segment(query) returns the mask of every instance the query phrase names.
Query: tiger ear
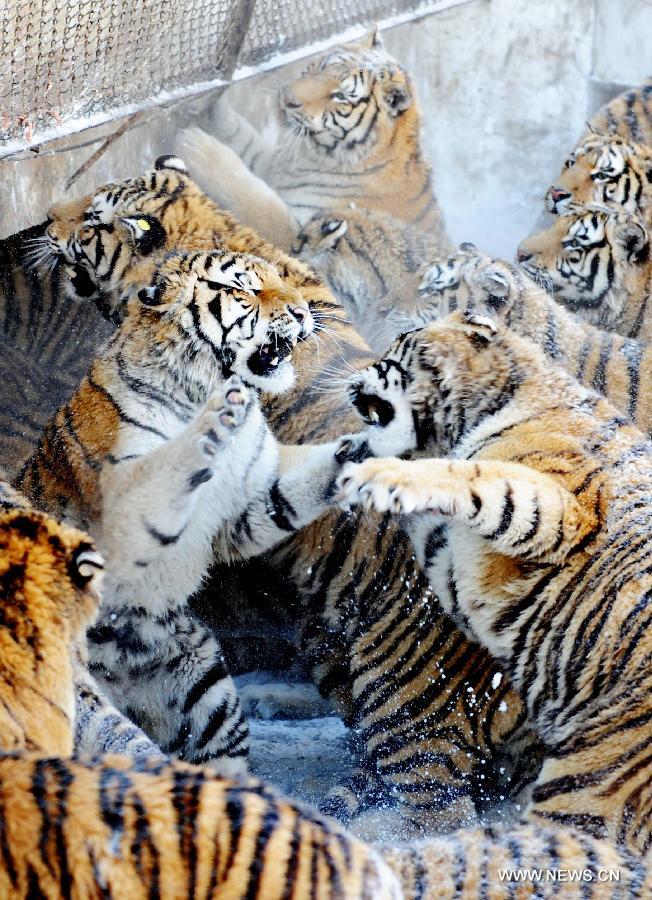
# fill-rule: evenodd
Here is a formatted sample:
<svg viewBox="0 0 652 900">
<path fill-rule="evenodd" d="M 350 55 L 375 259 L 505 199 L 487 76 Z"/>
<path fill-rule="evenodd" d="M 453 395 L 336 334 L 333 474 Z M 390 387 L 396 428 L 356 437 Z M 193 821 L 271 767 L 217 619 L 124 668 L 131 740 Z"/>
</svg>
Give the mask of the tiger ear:
<svg viewBox="0 0 652 900">
<path fill-rule="evenodd" d="M 375 24 L 363 37 L 359 42 L 359 46 L 365 49 L 374 50 L 383 49 L 384 45 L 380 33 L 378 24 Z"/>
<path fill-rule="evenodd" d="M 473 345 L 479 349 L 483 349 L 491 343 L 497 334 L 497 328 L 496 324 L 490 317 L 469 311 L 464 314 L 463 319 L 466 326 L 466 333 Z"/>
<path fill-rule="evenodd" d="M 164 227 L 156 217 L 149 214 L 141 214 L 137 215 L 121 217 L 120 220 L 129 232 L 136 250 L 142 255 L 148 255 L 165 244 L 167 234 Z"/>
<path fill-rule="evenodd" d="M 322 222 L 320 229 L 320 233 L 321 237 L 320 242 L 320 247 L 330 248 L 334 247 L 342 236 L 347 232 L 348 224 L 346 220 L 342 219 L 327 219 Z"/>
<path fill-rule="evenodd" d="M 382 102 L 391 116 L 399 116 L 412 105 L 413 100 L 412 91 L 407 83 L 400 83 L 393 80 L 389 80 L 383 84 Z"/>
<path fill-rule="evenodd" d="M 624 250 L 628 261 L 636 263 L 641 263 L 646 261 L 649 257 L 649 235 L 646 228 L 640 222 L 635 219 L 629 219 L 618 225 L 616 229 L 616 239 Z"/>
<path fill-rule="evenodd" d="M 512 290 L 512 283 L 507 273 L 495 266 L 487 266 L 478 273 L 475 280 L 477 284 L 484 294 L 484 302 L 491 310 L 498 311 L 505 307 L 509 300 Z"/>
<path fill-rule="evenodd" d="M 143 305 L 152 307 L 161 305 L 162 291 L 160 285 L 152 285 L 138 291 L 138 298 Z"/>
<path fill-rule="evenodd" d="M 183 173 L 184 174 L 188 174 L 188 169 L 184 161 L 180 157 L 173 155 L 162 155 L 157 158 L 154 164 L 154 169 L 158 171 L 171 170 Z"/>
</svg>

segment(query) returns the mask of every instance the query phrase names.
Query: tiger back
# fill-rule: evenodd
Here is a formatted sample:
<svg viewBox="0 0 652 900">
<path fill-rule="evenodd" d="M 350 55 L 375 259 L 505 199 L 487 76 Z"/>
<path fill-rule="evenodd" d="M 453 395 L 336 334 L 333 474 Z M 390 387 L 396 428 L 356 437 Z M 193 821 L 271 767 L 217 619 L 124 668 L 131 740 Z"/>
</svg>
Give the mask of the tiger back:
<svg viewBox="0 0 652 900">
<path fill-rule="evenodd" d="M 311 64 L 301 76 L 281 89 L 279 97 L 281 139 L 275 147 L 222 100 L 217 103 L 212 122 L 215 138 L 196 127 L 183 131 L 177 145 L 201 186 L 245 223 L 258 227 L 266 237 L 289 249 L 299 229 L 312 215 L 349 207 L 384 212 L 444 242 L 446 238 L 442 216 L 434 196 L 431 170 L 421 147 L 421 118 L 413 83 L 405 70 L 385 51 L 376 29 L 358 43 L 335 47 Z"/>
<path fill-rule="evenodd" d="M 648 227 L 639 216 L 612 207 L 590 204 L 586 206 L 570 206 L 545 230 L 529 237 L 519 244 L 517 257 L 525 272 L 559 302 L 593 325 L 644 342 L 652 340 L 652 260 Z"/>
<path fill-rule="evenodd" d="M 482 765 L 495 757 L 506 740 L 523 733 L 519 699 L 505 687 L 489 691 L 495 669 L 493 661 L 444 617 L 433 613 L 434 601 L 408 541 L 392 523 L 347 517 L 334 511 L 268 553 L 268 561 L 295 589 L 302 603 L 299 626 L 302 653 L 322 691 L 334 699 L 346 719 L 360 730 L 364 776 L 355 778 L 327 801 L 326 810 L 346 819 L 387 790 L 399 798 L 402 813 L 420 829 L 448 826 L 475 816 L 475 805 L 486 793 L 479 777 Z M 309 269 L 237 224 L 199 191 L 176 158 L 159 160 L 156 169 L 143 177 L 98 189 L 87 203 L 55 209 L 48 237 L 51 252 L 61 254 L 68 264 L 83 266 L 98 288 L 108 292 L 109 305 L 120 314 L 116 298 L 124 295 L 121 273 L 126 271 L 125 285 L 150 274 L 162 254 L 173 248 L 168 230 L 179 248 L 221 245 L 242 247 L 267 260 L 275 260 L 281 276 L 307 300 L 317 327 L 314 339 L 299 343 L 293 354 L 297 375 L 296 388 L 280 397 L 263 397 L 264 413 L 277 438 L 289 444 L 331 440 L 360 426 L 344 395 L 329 392 L 334 370 L 345 374 L 371 360 L 370 351 L 330 292 Z M 444 690 L 430 679 L 430 671 L 439 666 L 449 674 Z M 157 249 L 152 248 L 151 231 L 163 241 Z M 469 687 L 478 701 L 469 706 Z M 130 239 L 117 241 L 128 227 Z M 498 709 L 504 701 L 509 711 L 507 715 Z"/>
<path fill-rule="evenodd" d="M 0 808 L 2 812 L 2 856 L 0 862 L 0 893 L 6 897 L 25 898 L 35 896 L 93 898 L 100 896 L 176 896 L 197 891 L 210 898 L 271 897 L 300 896 L 361 898 L 399 898 L 398 883 L 376 854 L 317 815 L 285 801 L 257 781 L 229 782 L 206 770 L 161 759 L 137 760 L 123 756 L 71 760 L 74 698 L 71 662 L 73 646 L 93 620 L 98 604 L 97 577 L 102 563 L 88 537 L 39 513 L 17 509 L 0 515 L 0 646 L 0 724 Z"/>
<path fill-rule="evenodd" d="M 588 123 L 591 131 L 602 133 L 618 134 L 627 140 L 652 147 L 652 78 L 648 78 L 639 86 L 620 94 L 602 106 L 591 118 Z"/>
</svg>

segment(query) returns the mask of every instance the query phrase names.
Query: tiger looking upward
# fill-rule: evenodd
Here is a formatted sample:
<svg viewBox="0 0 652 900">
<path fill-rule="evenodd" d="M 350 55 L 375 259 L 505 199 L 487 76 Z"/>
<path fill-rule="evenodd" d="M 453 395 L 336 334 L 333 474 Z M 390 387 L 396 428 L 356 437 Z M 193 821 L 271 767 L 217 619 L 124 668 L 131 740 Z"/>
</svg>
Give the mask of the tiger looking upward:
<svg viewBox="0 0 652 900">
<path fill-rule="evenodd" d="M 129 300 L 123 322 L 74 395 L 49 423 L 36 451 L 21 471 L 16 483 L 38 508 L 91 529 L 109 562 L 101 616 L 89 634 L 92 673 L 108 696 L 167 752 L 194 761 L 212 760 L 227 775 L 244 769 L 248 730 L 219 645 L 208 629 L 188 611 L 187 599 L 198 589 L 212 561 L 215 547 L 223 560 L 262 552 L 326 511 L 328 489 L 338 468 L 337 453 L 346 443 L 280 448 L 268 429 L 253 390 L 276 392 L 290 388 L 294 375 L 289 356 L 298 339 L 311 333 L 312 319 L 306 302 L 284 283 L 274 268 L 256 257 L 219 252 L 166 255 L 151 284 Z"/>
<path fill-rule="evenodd" d="M 572 205 L 566 207 L 549 228 L 522 241 L 516 256 L 526 273 L 558 301 L 595 326 L 645 342 L 652 341 L 652 257 L 648 227 L 639 216 L 616 208 L 595 204 L 580 206 Z"/>
<path fill-rule="evenodd" d="M 354 519 L 335 511 L 294 535 L 291 521 L 284 519 L 288 539 L 267 554 L 267 561 L 299 596 L 299 646 L 319 688 L 332 699 L 360 736 L 362 772 L 329 798 L 324 808 L 346 820 L 388 793 L 411 829 L 450 827 L 474 818 L 477 802 L 484 802 L 486 783 L 480 777 L 508 741 L 523 738 L 521 701 L 504 682 L 494 690 L 495 663 L 439 612 L 408 540 L 393 523 L 364 516 Z M 316 327 L 314 336 L 297 344 L 292 356 L 297 375 L 294 389 L 283 394 L 263 396 L 264 412 L 278 440 L 294 444 L 338 440 L 343 431 L 356 431 L 360 422 L 343 395 L 332 394 L 333 370 L 349 371 L 373 361 L 368 346 L 350 325 L 342 308 L 312 271 L 234 221 L 199 190 L 178 158 L 164 158 L 142 177 L 98 188 L 90 198 L 54 207 L 46 234 L 48 252 L 58 257 L 85 277 L 86 286 L 118 320 L 124 315 L 122 299 L 144 279 L 151 279 L 166 253 L 177 248 L 200 251 L 220 245 L 274 262 L 285 284 L 308 301 Z M 440 668 L 447 676 L 445 689 L 431 678 L 432 668 Z M 210 585 L 211 598 L 220 589 Z"/>
<path fill-rule="evenodd" d="M 525 701 L 528 718 L 544 742 L 545 758 L 526 816 L 528 822 L 569 827 L 645 855 L 652 845 L 652 633 L 649 627 L 652 610 L 651 444 L 604 399 L 549 362 L 540 349 L 487 317 L 459 312 L 396 340 L 382 359 L 351 380 L 350 397 L 368 426 L 365 435 L 376 458 L 347 466 L 338 480 L 342 501 L 401 516 L 441 604 L 464 632 L 482 643 L 502 665 Z M 408 452 L 418 457 L 409 461 L 393 458 Z"/>
<path fill-rule="evenodd" d="M 284 87 L 279 94 L 279 126 L 282 134 L 276 147 L 220 98 L 213 113 L 214 137 L 197 128 L 186 129 L 179 138 L 178 148 L 201 186 L 240 220 L 252 226 L 287 251 L 292 246 L 300 226 L 314 213 L 351 207 L 384 212 L 431 235 L 432 239 L 447 242 L 442 217 L 433 193 L 432 174 L 421 147 L 420 114 L 413 84 L 404 69 L 386 53 L 376 28 L 358 43 L 335 47 L 311 64 L 300 77 Z"/>
<path fill-rule="evenodd" d="M 237 782 L 221 779 L 211 771 L 163 759 L 136 760 L 121 755 L 72 760 L 74 695 L 71 658 L 96 614 L 102 561 L 88 536 L 31 510 L 17 508 L 0 514 L 0 751 L 0 808 L 2 812 L 2 854 L 0 860 L 0 895 L 17 899 L 40 896 L 89 900 L 100 896 L 134 898 L 198 895 L 229 900 L 257 895 L 275 900 L 290 896 L 341 897 L 351 900 L 399 900 L 397 880 L 374 852 L 315 814 L 282 799 L 254 779 Z"/>
</svg>

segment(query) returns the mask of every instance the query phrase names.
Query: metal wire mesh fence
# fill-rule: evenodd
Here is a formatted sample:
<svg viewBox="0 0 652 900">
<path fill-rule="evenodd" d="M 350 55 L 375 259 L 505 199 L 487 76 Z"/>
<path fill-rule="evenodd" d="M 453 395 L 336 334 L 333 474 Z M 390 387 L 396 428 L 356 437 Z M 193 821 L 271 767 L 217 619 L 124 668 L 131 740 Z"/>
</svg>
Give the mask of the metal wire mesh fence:
<svg viewBox="0 0 652 900">
<path fill-rule="evenodd" d="M 4 0 L 0 5 L 0 140 L 32 143 L 99 122 L 230 79 L 236 65 L 256 68 L 276 54 L 283 54 L 340 33 L 350 27 L 445 4 L 423 0 L 330 0 L 326 3 L 313 0 Z"/>
</svg>

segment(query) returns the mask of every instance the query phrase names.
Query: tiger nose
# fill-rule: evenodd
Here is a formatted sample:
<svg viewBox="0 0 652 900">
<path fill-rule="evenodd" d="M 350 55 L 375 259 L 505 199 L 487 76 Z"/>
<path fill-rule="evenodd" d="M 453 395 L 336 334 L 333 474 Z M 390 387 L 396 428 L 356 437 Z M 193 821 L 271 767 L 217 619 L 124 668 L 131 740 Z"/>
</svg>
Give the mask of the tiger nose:
<svg viewBox="0 0 652 900">
<path fill-rule="evenodd" d="M 296 99 L 293 95 L 287 92 L 283 96 L 283 104 L 289 109 L 297 109 L 301 107 L 302 103 Z"/>
<path fill-rule="evenodd" d="M 557 203 L 570 198 L 571 194 L 567 191 L 561 188 L 553 186 L 549 190 L 548 194 L 553 203 Z"/>
<path fill-rule="evenodd" d="M 516 255 L 517 257 L 517 262 L 521 263 L 531 259 L 533 254 L 526 249 L 525 249 L 523 245 L 519 245 Z"/>
</svg>

